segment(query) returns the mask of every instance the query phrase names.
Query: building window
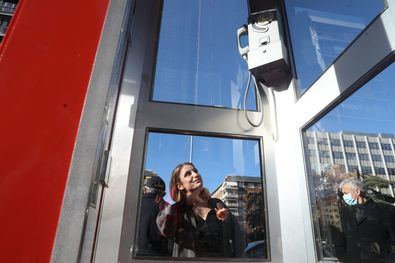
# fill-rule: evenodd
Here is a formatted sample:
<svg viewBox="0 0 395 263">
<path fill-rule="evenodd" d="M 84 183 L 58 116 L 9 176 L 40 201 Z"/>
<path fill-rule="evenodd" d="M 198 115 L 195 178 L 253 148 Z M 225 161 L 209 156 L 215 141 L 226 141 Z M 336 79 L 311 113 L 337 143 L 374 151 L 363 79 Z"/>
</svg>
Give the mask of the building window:
<svg viewBox="0 0 395 263">
<path fill-rule="evenodd" d="M 319 153 L 321 157 L 326 158 L 330 158 L 330 156 L 329 151 L 320 151 Z"/>
<path fill-rule="evenodd" d="M 371 167 L 366 166 L 362 166 L 362 174 L 372 174 L 372 171 Z"/>
<path fill-rule="evenodd" d="M 384 155 L 384 158 L 386 162 L 389 162 L 394 163 L 395 161 L 395 160 L 394 156 L 392 156 Z"/>
<path fill-rule="evenodd" d="M 384 143 L 382 144 L 381 145 L 383 150 L 391 151 L 392 149 L 390 144 Z"/>
<path fill-rule="evenodd" d="M 363 141 L 356 141 L 356 144 L 357 148 L 366 148 L 366 143 Z"/>
<path fill-rule="evenodd" d="M 389 175 L 395 175 L 395 168 L 388 168 L 388 171 Z M 394 182 L 395 184 L 395 180 L 393 180 Z"/>
<path fill-rule="evenodd" d="M 379 149 L 379 144 L 376 142 L 369 142 L 369 148 L 372 149 Z"/>
<path fill-rule="evenodd" d="M 381 156 L 380 155 L 372 154 L 372 160 L 376 162 L 381 162 L 382 160 Z"/>
<path fill-rule="evenodd" d="M 331 145 L 334 146 L 341 146 L 340 140 L 338 139 L 331 139 L 330 142 L 331 140 Z"/>
<path fill-rule="evenodd" d="M 146 152 L 143 182 L 139 210 L 139 226 L 136 230 L 137 234 L 137 245 L 134 252 L 135 257 L 170 257 L 180 250 L 200 259 L 216 257 L 255 258 L 267 258 L 268 244 L 265 210 L 264 187 L 262 183 L 259 140 L 249 139 L 238 139 L 215 137 L 183 135 L 157 132 L 149 132 Z M 213 213 L 210 218 L 211 225 L 204 225 L 204 221 L 199 214 L 193 214 L 197 225 L 203 228 L 208 227 L 210 232 L 199 232 L 199 227 L 188 225 L 191 232 L 184 235 L 177 224 L 171 224 L 172 220 L 180 220 L 191 215 L 186 205 L 182 202 L 176 202 L 170 188 L 170 178 L 173 170 L 179 163 L 192 162 L 198 170 L 192 173 L 199 173 L 202 179 L 201 186 L 207 189 L 209 197 L 208 205 L 216 205 L 211 209 L 226 207 L 228 211 L 228 218 L 221 222 Z M 161 190 L 165 195 L 157 212 L 164 209 L 160 215 L 149 222 L 147 214 L 151 213 L 152 207 L 148 206 L 147 198 L 151 196 L 145 192 L 146 188 L 145 180 L 154 178 L 157 182 L 159 176 L 165 185 Z M 161 231 L 163 235 L 147 236 L 151 228 Z M 187 237 L 200 234 L 201 237 L 191 240 Z M 189 252 L 182 245 L 190 242 Z M 179 211 L 177 214 L 166 213 L 170 211 Z M 228 229 L 230 233 L 224 232 L 220 229 Z M 185 187 L 181 180 L 181 186 Z"/>
<path fill-rule="evenodd" d="M 341 253 L 349 247 L 356 246 L 356 243 L 346 244 L 354 241 L 350 239 L 343 239 L 339 237 L 353 235 L 345 226 L 348 221 L 344 215 L 346 205 L 338 197 L 338 188 L 341 181 L 350 177 L 362 178 L 362 182 L 368 190 L 367 193 L 374 202 L 385 202 L 388 208 L 395 203 L 393 188 L 388 188 L 388 183 L 385 179 L 386 169 L 381 165 L 377 165 L 377 161 L 382 163 L 382 156 L 378 154 L 370 155 L 375 163 L 372 167 L 369 162 L 369 154 L 359 153 L 360 161 L 359 165 L 354 161 L 346 167 L 341 164 L 342 152 L 333 151 L 335 165 L 329 162 L 321 164 L 319 172 L 314 168 L 318 165 L 308 162 L 308 175 L 313 210 L 314 229 L 317 242 L 316 246 L 319 260 L 325 261 L 337 258 L 341 261 L 349 262 L 348 253 Z M 314 122 L 306 131 L 306 133 L 319 130 L 321 134 L 325 133 L 332 137 L 339 133 L 369 138 L 369 147 L 377 152 L 379 145 L 376 141 L 380 139 L 382 134 L 392 134 L 395 129 L 395 90 L 392 85 L 395 80 L 395 64 L 392 64 L 359 89 L 322 117 Z M 356 153 L 346 151 L 346 158 L 356 160 Z M 353 141 L 344 137 L 344 146 L 353 147 Z M 357 143 L 357 148 L 362 148 L 366 144 L 359 139 Z M 388 168 L 389 175 L 395 174 L 395 168 Z M 386 162 L 393 161 L 391 157 L 385 155 Z M 390 183 L 394 183 L 395 177 L 391 177 Z M 368 256 L 367 261 L 376 261 Z M 378 176 L 372 176 L 373 168 L 374 172 Z M 361 171 L 357 172 L 360 164 Z M 350 130 L 354 130 L 353 134 Z"/>
<path fill-rule="evenodd" d="M 289 25 L 293 52 L 294 57 L 299 90 L 302 93 L 308 89 L 313 83 L 334 61 L 360 33 L 385 7 L 384 1 L 360 1 L 346 2 L 338 0 L 332 1 L 318 0 L 286 0 L 285 2 Z"/>
<path fill-rule="evenodd" d="M 353 141 L 349 140 L 344 140 L 343 145 L 344 143 L 344 147 L 354 147 L 354 145 Z"/>
<path fill-rule="evenodd" d="M 369 155 L 367 154 L 359 154 L 359 157 L 362 162 L 362 160 L 369 161 Z"/>
<path fill-rule="evenodd" d="M 317 143 L 318 145 L 322 145 L 326 146 L 328 143 L 327 139 L 325 138 L 317 138 Z"/>
<path fill-rule="evenodd" d="M 354 153 L 346 152 L 346 158 L 350 160 L 356 160 L 356 154 Z"/>
<path fill-rule="evenodd" d="M 386 173 L 385 172 L 385 168 L 381 167 L 375 167 L 375 171 L 377 175 L 378 174 L 385 175 Z"/>
<path fill-rule="evenodd" d="M 333 157 L 336 159 L 343 159 L 344 157 L 343 158 L 343 153 L 341 152 L 336 152 L 338 151 L 334 152 L 333 153 Z"/>
</svg>

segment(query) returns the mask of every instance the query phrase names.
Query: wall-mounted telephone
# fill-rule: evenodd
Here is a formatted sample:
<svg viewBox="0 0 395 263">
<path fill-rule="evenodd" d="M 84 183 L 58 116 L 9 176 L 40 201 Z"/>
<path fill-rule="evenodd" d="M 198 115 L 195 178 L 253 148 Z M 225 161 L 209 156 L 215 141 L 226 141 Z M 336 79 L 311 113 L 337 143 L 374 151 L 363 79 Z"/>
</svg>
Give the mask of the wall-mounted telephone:
<svg viewBox="0 0 395 263">
<path fill-rule="evenodd" d="M 289 73 L 287 50 L 283 42 L 283 37 L 280 19 L 280 15 L 276 8 L 251 14 L 248 18 L 248 26 L 245 25 L 237 30 L 237 42 L 240 55 L 247 60 L 248 68 L 257 80 L 262 82 L 267 86 L 271 86 L 281 80 L 286 79 Z M 248 34 L 248 46 L 241 47 L 241 37 Z"/>
</svg>

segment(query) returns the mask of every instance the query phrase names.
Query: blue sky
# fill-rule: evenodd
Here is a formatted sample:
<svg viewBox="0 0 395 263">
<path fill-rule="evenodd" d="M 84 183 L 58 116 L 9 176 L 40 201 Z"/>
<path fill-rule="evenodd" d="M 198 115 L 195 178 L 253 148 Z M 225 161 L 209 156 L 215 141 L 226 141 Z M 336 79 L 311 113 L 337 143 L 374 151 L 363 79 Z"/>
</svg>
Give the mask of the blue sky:
<svg viewBox="0 0 395 263">
<path fill-rule="evenodd" d="M 315 124 L 311 129 L 330 132 L 348 131 L 353 132 L 378 133 L 395 134 L 395 108 L 394 104 L 395 100 L 395 90 L 393 85 L 395 73 L 395 65 L 392 64 L 364 85 Z"/>
<path fill-rule="evenodd" d="M 344 50 L 373 19 L 384 10 L 385 6 L 384 1 L 380 0 L 371 1 L 349 0 L 348 1 L 336 0 L 327 1 L 323 0 L 289 0 L 285 1 L 290 30 L 294 58 L 296 66 L 297 77 L 300 91 L 303 92 L 309 88 L 313 83 L 333 62 Z"/>
<path fill-rule="evenodd" d="M 247 64 L 239 55 L 236 43 L 236 32 L 238 28 L 247 23 L 247 1 L 235 0 L 196 0 L 192 1 L 178 0 L 171 0 L 164 3 L 154 85 L 153 100 L 158 101 L 175 102 L 199 105 L 217 106 L 231 108 L 242 108 L 242 101 L 248 77 Z M 255 109 L 253 88 L 247 102 L 248 109 Z"/>
</svg>

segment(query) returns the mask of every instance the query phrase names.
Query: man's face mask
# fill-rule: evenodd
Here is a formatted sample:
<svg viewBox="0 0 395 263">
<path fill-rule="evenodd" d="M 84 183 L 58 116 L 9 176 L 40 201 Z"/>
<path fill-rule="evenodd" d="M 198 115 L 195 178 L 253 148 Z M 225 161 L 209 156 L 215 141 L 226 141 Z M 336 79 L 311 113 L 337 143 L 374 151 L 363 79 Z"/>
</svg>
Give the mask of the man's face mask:
<svg viewBox="0 0 395 263">
<path fill-rule="evenodd" d="M 344 194 L 343 196 L 343 200 L 344 200 L 346 204 L 352 206 L 357 204 L 357 200 L 352 198 L 352 197 L 351 193 L 347 193 L 349 194 Z"/>
</svg>

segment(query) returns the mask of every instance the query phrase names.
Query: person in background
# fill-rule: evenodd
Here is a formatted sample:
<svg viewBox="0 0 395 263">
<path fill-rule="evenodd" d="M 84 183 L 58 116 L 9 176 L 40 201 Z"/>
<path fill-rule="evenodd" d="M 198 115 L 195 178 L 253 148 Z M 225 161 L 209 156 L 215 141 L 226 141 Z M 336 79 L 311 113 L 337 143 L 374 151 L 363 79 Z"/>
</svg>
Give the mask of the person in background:
<svg viewBox="0 0 395 263">
<path fill-rule="evenodd" d="M 367 196 L 362 182 L 357 177 L 352 177 L 342 181 L 339 186 L 339 190 L 345 204 L 340 210 L 340 216 L 342 229 L 345 239 L 345 247 L 344 262 L 370 262 L 374 263 L 387 262 L 395 262 L 395 209 L 393 205 L 376 202 Z"/>
<path fill-rule="evenodd" d="M 195 166 L 191 163 L 187 162 L 178 165 L 172 173 L 170 184 L 170 194 L 175 203 L 169 206 L 160 212 L 157 219 L 157 223 L 162 234 L 168 238 L 174 240 L 173 253 L 173 257 L 241 257 L 244 249 L 244 236 L 235 217 L 230 212 L 222 201 L 215 198 L 211 198 L 207 189 L 203 187 L 203 180 Z"/>
<path fill-rule="evenodd" d="M 164 182 L 159 176 L 153 175 L 145 176 L 143 184 L 141 206 L 140 216 L 138 230 L 137 242 L 136 255 L 147 256 L 171 256 L 171 243 L 169 243 L 167 238 L 161 235 L 156 223 L 156 218 L 159 212 L 169 205 L 164 199 L 166 187 Z"/>
</svg>

